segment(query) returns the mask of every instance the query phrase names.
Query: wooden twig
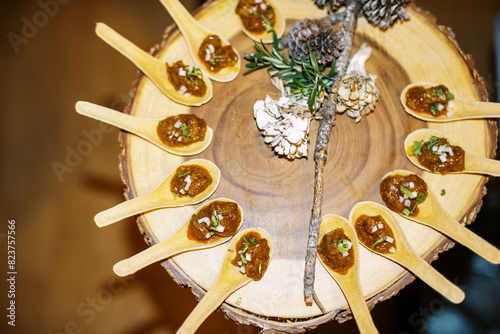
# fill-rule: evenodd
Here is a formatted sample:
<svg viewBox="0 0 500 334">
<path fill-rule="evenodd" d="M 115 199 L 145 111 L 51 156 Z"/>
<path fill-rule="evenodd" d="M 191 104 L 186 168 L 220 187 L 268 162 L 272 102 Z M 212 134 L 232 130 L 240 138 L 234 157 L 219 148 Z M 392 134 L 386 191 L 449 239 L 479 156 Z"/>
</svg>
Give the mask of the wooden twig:
<svg viewBox="0 0 500 334">
<path fill-rule="evenodd" d="M 335 123 L 336 117 L 336 106 L 333 92 L 328 97 L 321 110 L 322 117 L 319 127 L 316 142 L 314 155 L 315 165 L 315 175 L 313 203 L 309 228 L 309 232 L 305 262 L 304 283 L 304 298 L 307 306 L 311 306 L 313 302 L 316 258 L 323 197 L 323 177 L 324 169 L 327 159 L 327 151 L 331 130 Z M 348 0 L 346 3 L 346 13 L 341 32 L 341 42 L 344 47 L 336 62 L 335 69 L 337 73 L 335 83 L 343 77 L 346 71 L 351 51 L 358 10 L 357 5 L 355 0 Z"/>
</svg>

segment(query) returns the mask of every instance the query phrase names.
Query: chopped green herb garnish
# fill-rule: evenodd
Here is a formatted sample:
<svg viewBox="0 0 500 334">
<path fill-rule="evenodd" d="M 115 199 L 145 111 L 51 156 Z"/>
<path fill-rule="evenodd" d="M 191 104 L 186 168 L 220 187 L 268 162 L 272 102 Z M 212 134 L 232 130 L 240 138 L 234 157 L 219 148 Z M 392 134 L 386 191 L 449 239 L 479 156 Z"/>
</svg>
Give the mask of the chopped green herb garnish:
<svg viewBox="0 0 500 334">
<path fill-rule="evenodd" d="M 345 253 L 349 251 L 350 247 L 349 248 L 349 243 L 347 239 L 340 239 L 337 244 L 337 250 L 341 253 Z"/>
<path fill-rule="evenodd" d="M 264 24 L 266 31 L 266 32 L 270 32 L 274 30 L 274 28 L 272 24 L 270 22 L 265 16 L 261 14 L 260 17 L 264 20 Z"/>
<path fill-rule="evenodd" d="M 261 274 L 262 266 L 262 262 L 260 262 L 259 265 L 259 274 Z"/>
<path fill-rule="evenodd" d="M 235 133 L 235 134 L 237 138 L 242 138 L 237 134 L 239 133 Z"/>
<path fill-rule="evenodd" d="M 447 100 L 451 100 L 455 98 L 454 94 L 452 94 L 452 93 L 448 91 L 447 94 Z"/>
<path fill-rule="evenodd" d="M 176 199 L 177 199 L 178 196 L 179 198 L 179 194 L 174 192 L 171 192 L 175 200 Z"/>
<path fill-rule="evenodd" d="M 164 122 L 162 121 L 160 121 L 159 124 L 161 126 L 163 126 Z"/>
<path fill-rule="evenodd" d="M 400 186 L 400 191 L 407 195 L 407 196 L 411 198 L 415 198 L 415 197 L 412 192 L 403 186 Z"/>
<path fill-rule="evenodd" d="M 375 247 L 379 244 L 385 241 L 385 240 L 389 237 L 385 236 L 379 239 L 374 243 L 373 243 L 371 247 L 373 248 Z"/>
<path fill-rule="evenodd" d="M 181 178 L 185 177 L 194 170 L 189 170 L 187 171 L 186 171 L 178 175 L 179 178 Z"/>
<path fill-rule="evenodd" d="M 436 103 L 432 104 L 432 105 L 430 109 L 431 113 L 436 116 L 438 111 L 439 111 L 439 103 Z"/>
<path fill-rule="evenodd" d="M 189 141 L 190 139 L 190 133 L 189 133 L 187 125 L 184 123 L 183 122 L 180 126 L 180 128 L 182 131 L 184 137 L 188 138 Z"/>
<path fill-rule="evenodd" d="M 240 257 L 243 263 L 244 264 L 246 265 L 248 263 L 245 256 L 243 255 L 243 251 L 240 255 Z"/>
<path fill-rule="evenodd" d="M 200 69 L 196 67 L 192 67 L 192 70 L 187 72 L 186 75 L 186 76 L 189 80 L 193 82 L 197 82 L 203 79 L 203 75 L 201 69 Z"/>
<path fill-rule="evenodd" d="M 423 138 L 421 141 L 414 141 L 414 144 L 412 149 L 412 153 L 417 156 L 423 155 L 422 154 L 422 146 L 424 142 Z"/>
<path fill-rule="evenodd" d="M 254 9 L 250 9 L 250 13 L 253 15 L 257 15 L 257 13 Z"/>
<path fill-rule="evenodd" d="M 412 214 L 415 210 L 418 204 L 424 202 L 428 194 L 426 193 L 419 193 L 416 198 L 416 201 L 412 209 L 405 208 L 403 211 L 403 214 L 408 216 Z"/>
<path fill-rule="evenodd" d="M 438 88 L 440 89 L 434 90 L 432 91 L 432 95 L 430 96 L 437 95 L 439 97 L 444 97 L 444 92 L 443 87 Z"/>
<path fill-rule="evenodd" d="M 446 195 L 446 190 L 444 189 L 442 189 L 440 195 L 442 196 Z"/>
<path fill-rule="evenodd" d="M 426 142 L 428 151 L 429 150 L 432 150 L 432 147 L 437 146 L 439 142 L 439 137 L 435 136 L 431 136 L 428 142 Z"/>
</svg>

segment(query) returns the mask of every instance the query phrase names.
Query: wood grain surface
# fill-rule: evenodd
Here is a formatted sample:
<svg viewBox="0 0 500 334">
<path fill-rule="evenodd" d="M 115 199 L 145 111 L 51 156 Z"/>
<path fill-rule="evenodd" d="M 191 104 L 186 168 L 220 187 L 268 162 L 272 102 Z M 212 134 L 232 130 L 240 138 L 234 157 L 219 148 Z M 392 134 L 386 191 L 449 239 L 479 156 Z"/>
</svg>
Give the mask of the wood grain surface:
<svg viewBox="0 0 500 334">
<path fill-rule="evenodd" d="M 344 320 L 348 312 L 346 301 L 337 285 L 321 266 L 317 264 L 316 291 L 328 312 L 324 315 L 317 306 L 307 307 L 303 300 L 302 285 L 307 228 L 311 208 L 314 165 L 312 158 L 290 161 L 276 157 L 264 143 L 253 118 L 252 106 L 256 100 L 265 98 L 266 94 L 278 98 L 278 91 L 272 87 L 266 72 L 262 70 L 244 77 L 242 72 L 231 83 L 214 83 L 214 97 L 208 104 L 195 108 L 180 106 L 163 96 L 149 80 L 140 74 L 134 85 L 133 98 L 126 112 L 139 117 L 164 117 L 179 113 L 193 113 L 205 119 L 214 130 L 213 144 L 197 157 L 212 160 L 222 171 L 222 181 L 214 197 L 225 197 L 236 201 L 242 206 L 245 216 L 243 228 L 258 227 L 266 229 L 273 238 L 276 252 L 272 263 L 263 280 L 248 285 L 230 296 L 222 308 L 227 316 L 239 322 L 291 332 L 299 332 L 333 319 Z M 417 170 L 404 156 L 403 141 L 407 134 L 418 128 L 431 127 L 447 132 L 463 147 L 479 155 L 493 157 L 497 131 L 495 123 L 480 120 L 438 124 L 429 124 L 412 118 L 405 113 L 399 101 L 399 93 L 404 86 L 413 81 L 432 81 L 445 83 L 454 94 L 477 100 L 484 99 L 484 85 L 446 29 L 437 26 L 431 16 L 411 5 L 408 10 L 412 20 L 385 31 L 372 27 L 363 19 L 359 19 L 354 48 L 364 43 L 374 48 L 366 69 L 378 77 L 376 83 L 381 95 L 375 112 L 358 123 L 344 115 L 339 115 L 330 140 L 329 157 L 325 173 L 324 214 L 330 213 L 346 217 L 356 202 L 366 200 L 382 203 L 378 190 L 381 177 L 393 169 L 408 169 L 419 173 L 436 193 L 445 188 L 447 195 L 439 199 L 450 214 L 463 223 L 471 223 L 481 204 L 486 178 L 478 175 L 434 175 Z M 171 155 L 133 135 L 123 134 L 120 139 L 124 148 L 121 158 L 122 177 L 128 188 L 128 199 L 151 191 L 169 172 L 187 159 Z M 370 307 L 396 293 L 414 279 L 403 268 L 361 248 L 361 283 Z M 179 284 L 189 285 L 197 296 L 201 297 L 214 281 L 227 246 L 179 255 L 163 264 Z M 234 13 L 235 0 L 207 2 L 196 15 L 200 22 L 231 41 L 241 54 L 254 52 L 253 43 L 241 32 L 237 17 Z M 197 207 L 185 207 L 151 211 L 139 217 L 139 227 L 152 245 L 169 237 L 190 215 Z M 415 250 L 428 261 L 435 259 L 438 253 L 451 245 L 450 241 L 435 231 L 402 218 L 397 219 Z M 170 27 L 155 52 L 156 56 L 168 62 L 188 57 L 186 45 L 175 29 Z M 312 2 L 276 0 L 287 18 L 289 27 L 298 19 L 325 16 Z M 311 143 L 315 142 L 317 124 L 313 122 L 310 134 Z"/>
</svg>

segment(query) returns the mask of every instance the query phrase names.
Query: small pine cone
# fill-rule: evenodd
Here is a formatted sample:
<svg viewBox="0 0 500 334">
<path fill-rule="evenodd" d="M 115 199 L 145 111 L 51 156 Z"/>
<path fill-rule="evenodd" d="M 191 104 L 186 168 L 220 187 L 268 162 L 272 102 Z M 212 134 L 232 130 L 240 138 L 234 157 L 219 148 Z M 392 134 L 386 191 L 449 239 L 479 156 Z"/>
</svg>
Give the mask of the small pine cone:
<svg viewBox="0 0 500 334">
<path fill-rule="evenodd" d="M 322 9 L 326 6 L 329 13 L 332 13 L 336 11 L 342 6 L 344 5 L 344 0 L 314 0 L 317 7 L 318 7 L 321 9 Z"/>
<path fill-rule="evenodd" d="M 362 0 L 362 10 L 365 16 L 370 23 L 384 29 L 390 28 L 398 19 L 402 22 L 410 18 L 406 12 L 404 8 L 411 0 Z"/>
<path fill-rule="evenodd" d="M 343 47 L 340 43 L 341 36 L 340 32 L 332 28 L 331 24 L 323 20 L 312 20 L 307 18 L 301 21 L 297 21 L 290 31 L 288 42 L 289 56 L 300 62 L 303 55 L 308 60 L 310 60 L 309 47 L 318 60 L 319 64 L 328 64 L 338 57 Z"/>
<path fill-rule="evenodd" d="M 336 84 L 334 97 L 336 104 L 338 114 L 347 111 L 348 116 L 356 119 L 357 123 L 366 115 L 374 110 L 379 97 L 379 91 L 375 85 L 374 78 L 369 75 L 363 75 L 356 72 L 345 76 Z"/>
</svg>

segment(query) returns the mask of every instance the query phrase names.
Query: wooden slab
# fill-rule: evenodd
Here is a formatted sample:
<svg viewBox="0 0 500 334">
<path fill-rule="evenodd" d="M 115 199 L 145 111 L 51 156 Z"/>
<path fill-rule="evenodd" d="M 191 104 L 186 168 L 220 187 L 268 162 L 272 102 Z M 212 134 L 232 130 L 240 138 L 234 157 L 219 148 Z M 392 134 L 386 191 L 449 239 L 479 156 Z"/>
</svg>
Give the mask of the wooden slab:
<svg viewBox="0 0 500 334">
<path fill-rule="evenodd" d="M 206 151 L 196 157 L 212 160 L 222 170 L 222 180 L 219 188 L 212 198 L 225 197 L 236 201 L 242 206 L 245 216 L 243 228 L 260 227 L 270 232 L 275 244 L 275 255 L 267 273 L 261 281 L 253 282 L 230 296 L 221 308 L 228 317 L 241 323 L 295 333 L 334 319 L 341 321 L 349 317 L 345 299 L 337 285 L 318 262 L 315 289 L 328 312 L 324 315 L 317 306 L 307 307 L 303 300 L 303 274 L 308 225 L 312 204 L 314 163 L 312 158 L 293 161 L 277 158 L 265 144 L 255 124 L 252 107 L 256 100 L 265 98 L 267 93 L 276 98 L 280 94 L 271 84 L 266 71 L 262 70 L 243 77 L 243 71 L 230 83 L 215 83 L 213 100 L 201 107 L 193 108 L 177 105 L 161 94 L 149 80 L 140 74 L 134 84 L 131 102 L 125 112 L 142 117 L 164 117 L 179 113 L 193 113 L 204 118 L 214 130 L 214 141 Z M 376 111 L 358 123 L 345 115 L 339 115 L 330 140 L 329 157 L 326 169 L 323 214 L 334 214 L 346 217 L 356 201 L 369 200 L 383 204 L 378 191 L 381 176 L 394 169 L 407 169 L 419 173 L 436 193 L 445 188 L 447 195 L 440 198 L 445 208 L 462 223 L 472 223 L 480 207 L 487 178 L 477 175 L 432 175 L 416 169 L 405 157 L 403 143 L 407 134 L 418 128 L 431 127 L 447 133 L 466 149 L 479 155 L 493 158 L 496 145 L 496 122 L 479 120 L 439 124 L 428 124 L 408 116 L 400 105 L 399 94 L 403 87 L 413 81 L 431 81 L 445 83 L 453 93 L 467 98 L 479 100 L 486 98 L 484 84 L 472 67 L 470 58 L 463 54 L 447 29 L 436 25 L 434 18 L 412 5 L 407 9 L 412 20 L 386 31 L 370 26 L 364 18 L 358 21 L 354 51 L 364 42 L 374 49 L 366 70 L 378 76 L 376 83 L 381 93 Z M 135 136 L 122 133 L 121 169 L 128 199 L 150 192 L 176 165 L 188 159 L 171 155 Z M 183 254 L 164 262 L 165 268 L 180 285 L 189 286 L 199 299 L 214 281 L 227 245 L 212 249 Z M 401 267 L 361 248 L 361 283 L 370 307 L 396 293 L 414 279 Z M 253 42 L 241 32 L 238 18 L 233 12 L 238 0 L 208 1 L 196 14 L 201 23 L 231 41 L 241 54 L 254 52 Z M 197 207 L 186 207 L 152 211 L 138 217 L 139 228 L 148 243 L 153 244 L 168 238 L 190 215 Z M 429 262 L 436 259 L 439 252 L 454 245 L 440 234 L 403 218 L 397 218 L 414 249 Z M 156 56 L 169 62 L 190 58 L 185 43 L 174 26 L 166 30 L 162 43 L 152 51 Z M 313 1 L 291 0 L 275 0 L 288 18 L 288 31 L 297 19 L 323 17 L 326 13 L 315 7 Z M 310 135 L 311 143 L 315 142 L 317 123 L 313 121 Z"/>
</svg>

